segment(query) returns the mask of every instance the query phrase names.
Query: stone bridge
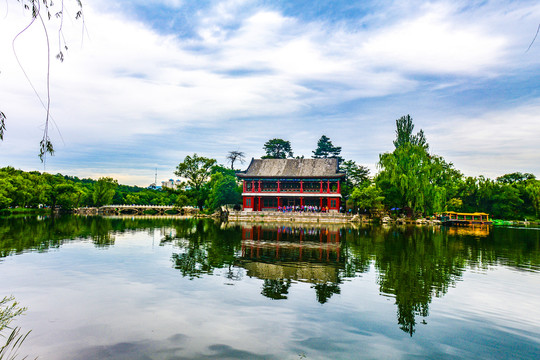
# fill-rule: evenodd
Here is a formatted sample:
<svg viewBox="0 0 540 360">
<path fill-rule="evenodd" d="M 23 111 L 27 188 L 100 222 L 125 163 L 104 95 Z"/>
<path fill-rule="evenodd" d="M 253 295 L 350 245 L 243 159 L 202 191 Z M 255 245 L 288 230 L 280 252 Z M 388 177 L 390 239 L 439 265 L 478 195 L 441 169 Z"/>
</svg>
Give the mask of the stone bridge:
<svg viewBox="0 0 540 360">
<path fill-rule="evenodd" d="M 156 215 L 162 215 L 174 213 L 179 214 L 193 214 L 198 213 L 198 208 L 188 207 L 179 208 L 171 205 L 106 205 L 99 208 L 99 213 L 106 215 L 118 215 L 123 214 L 144 215 L 147 211 L 152 211 L 156 213 Z"/>
</svg>

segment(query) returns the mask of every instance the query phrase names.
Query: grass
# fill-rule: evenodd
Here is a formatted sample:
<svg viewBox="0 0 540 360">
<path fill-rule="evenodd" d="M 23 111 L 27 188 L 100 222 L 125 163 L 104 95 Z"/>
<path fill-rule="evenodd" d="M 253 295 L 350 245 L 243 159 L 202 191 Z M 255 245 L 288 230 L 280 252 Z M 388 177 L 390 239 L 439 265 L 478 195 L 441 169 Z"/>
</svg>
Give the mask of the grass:
<svg viewBox="0 0 540 360">
<path fill-rule="evenodd" d="M 45 214 L 50 212 L 50 209 L 46 208 L 39 209 L 37 208 L 21 208 L 17 207 L 19 208 L 12 208 L 4 209 L 0 210 L 0 215 L 5 216 L 15 215 L 36 214 Z"/>
</svg>

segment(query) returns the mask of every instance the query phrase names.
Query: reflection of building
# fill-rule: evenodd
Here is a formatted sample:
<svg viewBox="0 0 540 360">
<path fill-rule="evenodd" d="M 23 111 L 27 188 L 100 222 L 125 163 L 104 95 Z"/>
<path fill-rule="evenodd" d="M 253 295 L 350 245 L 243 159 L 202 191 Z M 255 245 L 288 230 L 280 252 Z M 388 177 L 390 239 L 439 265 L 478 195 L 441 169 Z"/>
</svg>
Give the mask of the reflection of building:
<svg viewBox="0 0 540 360">
<path fill-rule="evenodd" d="M 243 182 L 243 210 L 250 211 L 276 210 L 281 207 L 296 207 L 309 206 L 321 208 L 326 208 L 330 211 L 338 211 L 341 203 L 341 182 L 345 174 L 338 171 L 338 159 L 253 159 L 246 171 L 236 174 Z"/>
<path fill-rule="evenodd" d="M 469 236 L 486 237 L 489 235 L 490 225 L 471 225 L 466 227 L 456 227 L 452 226 L 447 229 L 447 233 L 450 235 Z"/>
<path fill-rule="evenodd" d="M 263 279 L 288 279 L 313 283 L 339 282 L 339 271 L 342 267 L 343 260 L 340 253 L 341 249 L 339 230 L 330 230 L 326 228 L 296 228 L 285 226 L 271 227 L 251 226 L 242 228 L 242 251 L 240 265 L 248 271 L 248 275 Z"/>
</svg>

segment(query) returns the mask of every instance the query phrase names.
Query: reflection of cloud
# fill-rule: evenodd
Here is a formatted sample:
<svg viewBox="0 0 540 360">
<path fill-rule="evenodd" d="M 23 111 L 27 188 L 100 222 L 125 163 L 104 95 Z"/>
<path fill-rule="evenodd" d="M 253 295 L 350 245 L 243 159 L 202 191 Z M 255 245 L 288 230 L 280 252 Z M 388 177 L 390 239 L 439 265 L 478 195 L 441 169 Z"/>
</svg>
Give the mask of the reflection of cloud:
<svg viewBox="0 0 540 360">
<path fill-rule="evenodd" d="M 192 354 L 185 348 L 189 346 L 189 337 L 183 334 L 176 334 L 163 341 L 150 340 L 146 340 L 134 342 L 122 342 L 110 345 L 88 347 L 77 351 L 72 358 L 76 358 L 90 360 L 105 360 L 109 359 L 122 360 L 128 360 L 137 359 L 146 360 L 154 359 L 156 354 L 161 358 L 169 358 L 190 360 L 205 359 L 218 359 L 222 360 L 231 359 L 277 359 L 276 357 L 268 354 L 258 354 L 251 352 L 234 348 L 228 345 L 220 344 L 209 345 L 204 353 Z"/>
</svg>

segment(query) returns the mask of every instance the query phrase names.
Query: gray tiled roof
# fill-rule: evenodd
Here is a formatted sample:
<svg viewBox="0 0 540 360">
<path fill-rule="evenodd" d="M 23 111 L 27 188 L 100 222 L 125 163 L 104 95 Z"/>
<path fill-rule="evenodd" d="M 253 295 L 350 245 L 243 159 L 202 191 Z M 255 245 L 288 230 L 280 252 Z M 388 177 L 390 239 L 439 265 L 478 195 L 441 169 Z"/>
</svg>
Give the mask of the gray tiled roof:
<svg viewBox="0 0 540 360">
<path fill-rule="evenodd" d="M 338 161 L 334 158 L 325 158 L 321 159 L 253 159 L 246 171 L 242 173 L 237 173 L 238 177 L 258 177 L 262 178 L 269 177 L 294 178 L 334 178 L 346 176 L 338 171 Z"/>
</svg>

